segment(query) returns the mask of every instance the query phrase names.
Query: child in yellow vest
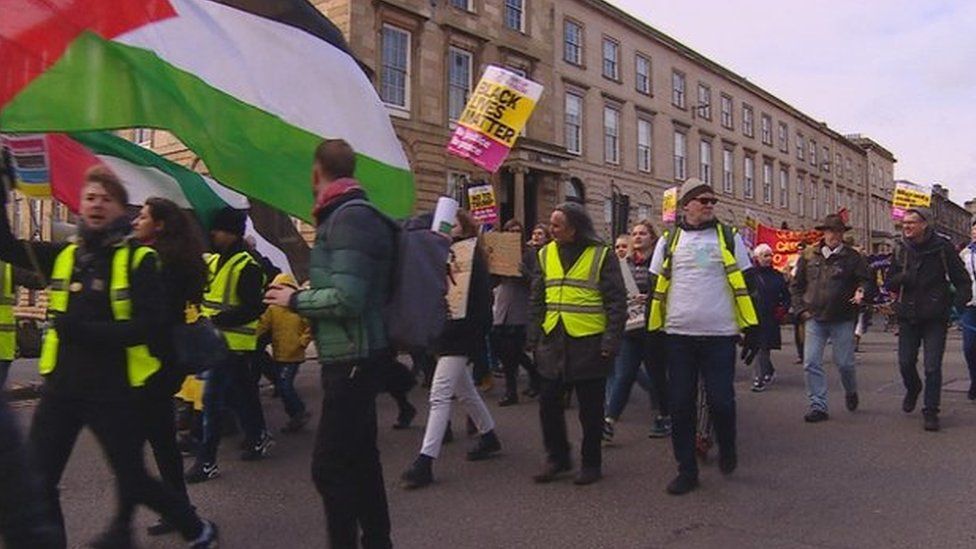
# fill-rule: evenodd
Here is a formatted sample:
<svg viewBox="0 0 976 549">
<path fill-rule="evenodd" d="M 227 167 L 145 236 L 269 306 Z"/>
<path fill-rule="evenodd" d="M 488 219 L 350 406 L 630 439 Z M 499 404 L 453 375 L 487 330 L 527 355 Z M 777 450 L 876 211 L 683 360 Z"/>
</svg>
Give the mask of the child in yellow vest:
<svg viewBox="0 0 976 549">
<path fill-rule="evenodd" d="M 294 379 L 301 363 L 305 361 L 305 351 L 311 340 L 311 331 L 307 320 L 286 308 L 271 304 L 258 321 L 258 336 L 270 332 L 271 336 L 272 356 L 276 364 L 279 377 L 277 387 L 286 411 L 290 418 L 282 432 L 289 433 L 298 431 L 307 423 L 311 416 L 294 387 Z M 298 288 L 296 281 L 290 274 L 282 273 L 275 277 L 272 285 Z"/>
</svg>

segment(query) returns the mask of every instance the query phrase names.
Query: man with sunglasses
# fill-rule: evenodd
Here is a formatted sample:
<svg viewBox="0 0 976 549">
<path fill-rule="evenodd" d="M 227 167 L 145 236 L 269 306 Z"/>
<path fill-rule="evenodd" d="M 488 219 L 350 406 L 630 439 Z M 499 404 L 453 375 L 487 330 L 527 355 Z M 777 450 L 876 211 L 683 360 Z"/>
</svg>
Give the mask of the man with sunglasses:
<svg viewBox="0 0 976 549">
<path fill-rule="evenodd" d="M 736 412 L 733 382 L 737 342 L 741 333 L 745 332 L 747 343 L 755 339 L 758 320 L 745 280 L 744 272 L 752 268 L 748 250 L 737 231 L 716 220 L 714 209 L 718 201 L 711 186 L 693 177 L 682 185 L 678 198 L 683 218 L 677 226 L 659 239 L 649 269 L 657 278 L 649 310 L 648 331 L 665 331 L 672 418 L 672 443 L 679 474 L 666 488 L 671 495 L 684 494 L 698 487 L 698 468 L 695 455 L 696 422 L 695 416 L 699 379 L 702 375 L 719 448 L 719 468 L 724 475 L 732 474 L 737 465 L 736 440 Z"/>
</svg>

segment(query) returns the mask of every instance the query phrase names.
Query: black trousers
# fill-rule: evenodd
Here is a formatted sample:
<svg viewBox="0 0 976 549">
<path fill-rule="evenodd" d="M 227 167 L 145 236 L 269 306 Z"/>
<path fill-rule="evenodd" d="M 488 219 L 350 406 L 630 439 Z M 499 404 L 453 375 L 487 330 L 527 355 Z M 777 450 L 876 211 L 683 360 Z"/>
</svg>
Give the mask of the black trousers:
<svg viewBox="0 0 976 549">
<path fill-rule="evenodd" d="M 525 369 L 529 376 L 531 388 L 538 390 L 540 383 L 540 378 L 534 363 L 525 351 L 526 337 L 526 326 L 499 325 L 494 327 L 493 332 L 494 336 L 492 340 L 495 345 L 494 351 L 502 364 L 505 375 L 507 396 L 517 396 L 517 379 L 520 366 Z"/>
<path fill-rule="evenodd" d="M 551 379 L 541 376 L 540 413 L 544 443 L 548 460 L 553 463 L 562 464 L 569 464 L 571 460 L 563 402 L 566 390 L 575 388 L 579 405 L 579 420 L 583 430 L 583 439 L 581 447 L 582 466 L 599 468 L 602 464 L 602 452 L 601 443 L 604 409 L 606 378 L 601 378 L 567 383 L 560 379 Z"/>
<path fill-rule="evenodd" d="M 312 477 L 323 500 L 330 546 L 337 549 L 356 548 L 361 534 L 361 546 L 366 549 L 391 548 L 389 513 L 377 442 L 377 426 L 375 398 L 382 385 L 383 370 L 390 358 L 385 357 L 350 365 L 322 365 L 323 400 L 321 417 L 312 457 Z"/>
<path fill-rule="evenodd" d="M 167 489 L 163 484 L 149 476 L 145 468 L 143 453 L 143 432 L 140 413 L 133 402 L 97 402 L 54 395 L 47 393 L 42 395 L 33 419 L 30 435 L 32 459 L 41 477 L 42 491 L 48 501 L 53 518 L 61 528 L 61 547 L 66 545 L 63 517 L 59 501 L 58 484 L 81 429 L 86 426 L 90 428 L 107 457 L 116 479 L 120 508 L 133 507 L 138 504 L 145 504 L 177 527 L 185 539 L 194 539 L 201 533 L 202 523 L 186 500 Z"/>
<path fill-rule="evenodd" d="M 652 397 L 657 406 L 659 415 L 664 416 L 670 416 L 669 380 L 666 356 L 666 343 L 664 334 L 660 332 L 645 333 L 644 366 L 652 383 Z"/>
<path fill-rule="evenodd" d="M 4 400 L 0 396 L 0 538 L 7 549 L 53 549 L 64 545 L 59 527 L 51 518 L 40 493 L 38 479 L 30 466 L 27 451 L 13 415 Z"/>
<path fill-rule="evenodd" d="M 946 345 L 947 329 L 947 322 L 942 320 L 935 320 L 917 323 L 899 322 L 898 354 L 900 371 L 906 390 L 916 392 L 923 389 L 922 381 L 917 370 L 919 348 L 923 346 L 924 392 L 924 411 L 938 413 L 941 399 L 942 373 L 942 364 Z"/>
</svg>

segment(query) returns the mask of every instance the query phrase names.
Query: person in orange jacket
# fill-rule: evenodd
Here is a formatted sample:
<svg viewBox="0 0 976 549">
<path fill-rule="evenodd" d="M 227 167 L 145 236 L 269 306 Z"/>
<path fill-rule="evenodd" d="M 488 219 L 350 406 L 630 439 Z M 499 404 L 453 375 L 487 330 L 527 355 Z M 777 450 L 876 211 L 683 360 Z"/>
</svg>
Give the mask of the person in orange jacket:
<svg viewBox="0 0 976 549">
<path fill-rule="evenodd" d="M 287 424 L 282 428 L 282 432 L 289 433 L 297 432 L 308 422 L 311 416 L 294 387 L 294 379 L 301 364 L 306 358 L 306 349 L 311 340 L 311 331 L 307 320 L 287 308 L 276 305 L 270 305 L 260 318 L 258 326 L 258 336 L 270 332 L 273 359 L 276 364 L 279 377 L 277 387 L 286 411 L 290 418 Z M 298 284 L 290 274 L 282 273 L 275 277 L 272 286 L 285 286 L 298 289 Z"/>
</svg>

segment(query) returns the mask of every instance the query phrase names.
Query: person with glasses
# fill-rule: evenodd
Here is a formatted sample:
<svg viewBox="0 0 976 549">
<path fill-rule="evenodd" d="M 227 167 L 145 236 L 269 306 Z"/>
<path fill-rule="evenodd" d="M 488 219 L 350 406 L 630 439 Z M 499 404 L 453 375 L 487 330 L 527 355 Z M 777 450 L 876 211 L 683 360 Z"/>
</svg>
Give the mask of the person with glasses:
<svg viewBox="0 0 976 549">
<path fill-rule="evenodd" d="M 678 475 L 667 487 L 667 493 L 674 495 L 686 494 L 699 486 L 698 467 L 695 454 L 697 396 L 699 389 L 699 375 L 704 379 L 705 391 L 718 442 L 720 471 L 727 476 L 737 468 L 736 433 L 736 411 L 734 389 L 736 346 L 742 332 L 746 334 L 746 347 L 754 347 L 758 322 L 755 308 L 746 285 L 744 273 L 752 268 L 749 252 L 740 236 L 733 228 L 717 221 L 714 210 L 718 201 L 711 186 L 691 177 L 680 188 L 678 199 L 683 218 L 677 226 L 659 239 L 650 266 L 651 273 L 657 276 L 649 308 L 647 329 L 652 332 L 664 332 L 669 377 L 673 448 L 678 467 Z"/>
</svg>

